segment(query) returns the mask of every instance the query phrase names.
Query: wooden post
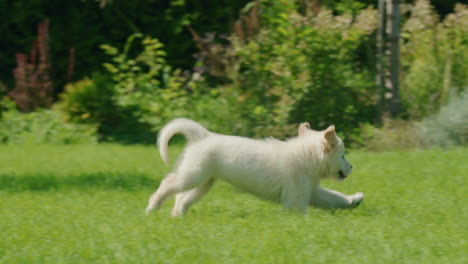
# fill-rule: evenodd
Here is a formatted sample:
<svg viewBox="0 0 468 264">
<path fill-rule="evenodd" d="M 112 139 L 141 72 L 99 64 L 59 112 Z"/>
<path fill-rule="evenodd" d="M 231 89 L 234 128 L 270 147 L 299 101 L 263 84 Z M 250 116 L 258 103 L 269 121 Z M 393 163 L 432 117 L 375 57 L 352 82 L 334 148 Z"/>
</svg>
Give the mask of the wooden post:
<svg viewBox="0 0 468 264">
<path fill-rule="evenodd" d="M 391 65 L 390 63 L 391 84 L 390 112 L 393 118 L 397 117 L 400 111 L 399 81 L 400 67 L 400 62 L 399 58 L 400 54 L 399 44 L 400 40 L 400 22 L 401 18 L 400 13 L 400 0 L 392 0 L 391 23 L 391 34 L 390 38 L 391 44 Z"/>
<path fill-rule="evenodd" d="M 385 30 L 385 19 L 386 21 L 385 14 L 385 0 L 378 0 L 378 24 L 376 40 L 376 48 L 377 52 L 376 61 L 376 81 L 377 109 L 377 119 L 380 121 L 383 115 L 383 93 L 385 84 L 384 59 L 384 48 L 385 42 L 384 38 Z"/>
</svg>

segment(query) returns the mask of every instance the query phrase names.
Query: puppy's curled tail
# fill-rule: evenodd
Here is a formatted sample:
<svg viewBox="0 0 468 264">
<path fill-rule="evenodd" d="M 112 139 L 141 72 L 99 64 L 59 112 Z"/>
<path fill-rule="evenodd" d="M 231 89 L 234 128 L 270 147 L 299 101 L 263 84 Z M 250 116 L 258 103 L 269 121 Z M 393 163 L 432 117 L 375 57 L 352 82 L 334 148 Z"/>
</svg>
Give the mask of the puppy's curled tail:
<svg viewBox="0 0 468 264">
<path fill-rule="evenodd" d="M 172 136 L 179 133 L 184 135 L 188 139 L 189 143 L 197 141 L 206 137 L 211 134 L 207 129 L 200 124 L 192 120 L 184 118 L 179 118 L 171 121 L 164 126 L 160 131 L 158 135 L 157 144 L 161 157 L 165 164 L 169 166 L 168 151 L 168 143 Z"/>
</svg>

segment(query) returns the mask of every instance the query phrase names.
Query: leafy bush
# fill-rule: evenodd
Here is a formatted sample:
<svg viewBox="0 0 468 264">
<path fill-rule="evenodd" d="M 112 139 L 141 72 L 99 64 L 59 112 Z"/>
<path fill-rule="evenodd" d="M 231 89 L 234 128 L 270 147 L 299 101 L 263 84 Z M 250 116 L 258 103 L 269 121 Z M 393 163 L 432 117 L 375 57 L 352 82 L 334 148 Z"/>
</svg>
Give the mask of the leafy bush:
<svg viewBox="0 0 468 264">
<path fill-rule="evenodd" d="M 429 146 L 436 145 L 444 147 L 450 146 L 465 145 L 468 143 L 468 106 L 468 90 L 466 89 L 458 96 L 452 95 L 451 99 L 447 105 L 443 106 L 437 114 L 424 119 L 421 123 L 423 134 L 424 143 Z"/>
<path fill-rule="evenodd" d="M 67 114 L 68 118 L 73 122 L 96 124 L 103 140 L 129 142 L 153 142 L 157 132 L 165 123 L 171 119 L 184 116 L 203 121 L 205 119 L 220 121 L 225 118 L 226 110 L 226 104 L 221 102 L 217 93 L 200 93 L 201 88 L 188 76 L 183 76 L 180 71 L 171 69 L 165 60 L 166 53 L 162 50 L 163 46 L 158 40 L 138 34 L 134 34 L 129 37 L 122 50 L 108 45 L 100 46 L 111 58 L 110 62 L 103 64 L 110 75 L 94 74 L 91 79 L 87 78 L 75 83 L 67 85 L 56 107 Z M 141 39 L 141 53 L 132 48 L 135 39 Z M 222 121 L 218 127 L 222 127 Z"/>
<path fill-rule="evenodd" d="M 401 89 L 402 103 L 408 115 L 414 119 L 419 119 L 425 116 L 436 113 L 441 106 L 446 104 L 451 90 L 458 92 L 465 88 L 468 81 L 467 43 L 468 39 L 468 6 L 457 3 L 454 12 L 441 21 L 428 0 L 419 0 L 410 8 L 411 14 L 402 29 L 402 42 L 401 51 L 402 73 Z"/>
<path fill-rule="evenodd" d="M 322 128 L 333 123 L 339 125 L 338 129 L 347 133 L 361 121 L 373 119 L 374 113 L 373 101 L 374 89 L 373 80 L 366 65 L 357 62 L 359 51 L 369 43 L 376 19 L 376 12 L 372 9 L 365 9 L 358 12 L 354 18 L 350 13 L 335 17 L 330 10 L 323 9 L 317 14 L 301 14 L 298 7 L 290 1 L 262 1 L 261 12 L 256 13 L 256 2 L 251 5 L 251 10 L 237 30 L 229 39 L 229 46 L 221 53 L 219 45 L 213 45 L 208 54 L 201 58 L 203 63 L 217 68 L 208 72 L 227 80 L 222 89 L 228 90 L 225 94 L 237 95 L 235 106 L 242 120 L 246 120 L 245 126 L 249 128 L 248 134 L 256 136 L 274 135 L 280 137 L 290 136 L 296 133 L 296 124 L 306 120 L 316 128 Z M 222 53 L 227 59 L 218 59 L 217 63 L 210 63 Z M 258 20 L 261 20 L 261 27 L 258 27 Z M 224 71 L 223 76 L 219 74 Z"/>
<path fill-rule="evenodd" d="M 209 129 L 220 133 L 231 134 L 248 134 L 249 128 L 246 120 L 242 118 L 238 108 L 237 94 L 232 91 L 226 89 L 216 90 L 212 89 L 211 92 L 203 93 L 199 92 L 193 93 L 189 96 L 190 102 L 189 109 L 187 110 L 186 117 L 196 120 Z"/>
<path fill-rule="evenodd" d="M 422 135 L 420 127 L 416 122 L 412 122 L 401 120 L 384 119 L 382 127 L 377 127 L 370 124 L 365 124 L 361 125 L 357 132 L 351 138 L 352 143 L 351 148 L 363 148 L 367 150 L 374 151 L 404 150 L 411 149 L 416 149 L 423 146 Z"/>
<path fill-rule="evenodd" d="M 99 73 L 92 74 L 92 79 L 86 78 L 80 81 L 66 85 L 64 92 L 60 96 L 60 101 L 53 108 L 65 113 L 67 120 L 77 123 L 91 124 L 97 127 L 97 131 L 101 140 L 107 141 L 138 142 L 146 142 L 153 139 L 154 135 L 150 133 L 149 126 L 138 122 L 134 116 L 132 109 L 118 107 L 114 98 L 115 93 L 111 79 L 107 76 Z"/>
<path fill-rule="evenodd" d="M 66 113 L 69 120 L 74 122 L 89 123 L 99 123 L 102 121 L 115 114 L 115 107 L 112 98 L 112 85 L 109 78 L 102 74 L 94 73 L 92 79 L 86 78 L 80 81 L 66 85 L 63 93 L 59 95 L 60 101 L 53 107 Z"/>
<path fill-rule="evenodd" d="M 163 44 L 156 39 L 149 37 L 144 37 L 140 34 L 133 34 L 128 39 L 122 51 L 119 51 L 117 48 L 106 45 L 101 46 L 108 55 L 112 56 L 111 62 L 103 64 L 111 75 L 114 82 L 113 92 L 113 98 L 117 107 L 123 109 L 131 109 L 134 119 L 143 124 L 147 124 L 155 131 L 159 130 L 165 122 L 174 117 L 184 113 L 187 103 L 187 90 L 184 88 L 190 88 L 191 82 L 182 77 L 180 71 L 176 70 L 172 70 L 165 60 L 166 53 L 162 50 Z M 135 38 L 143 38 L 142 43 L 143 51 L 133 58 L 130 57 L 130 49 Z"/>
<path fill-rule="evenodd" d="M 468 90 L 465 89 L 459 96 L 453 94 L 448 104 L 441 107 L 438 113 L 428 117 L 419 122 L 415 121 L 411 121 L 384 119 L 382 127 L 378 127 L 368 124 L 361 125 L 360 129 L 351 138 L 353 148 L 364 148 L 368 150 L 377 151 L 413 149 L 423 147 L 432 147 L 437 146 L 442 147 L 459 146 L 463 146 L 467 144 L 468 140 L 468 110 L 466 106 L 468 103 Z"/>
<path fill-rule="evenodd" d="M 0 121 L 0 143 L 13 144 L 41 144 L 45 143 L 58 144 L 89 143 L 96 143 L 97 139 L 96 130 L 93 126 L 73 124 L 64 121 L 64 117 L 60 113 L 50 110 L 40 110 L 29 113 L 21 113 L 14 109 L 10 109 L 7 111 L 3 112 Z"/>
</svg>

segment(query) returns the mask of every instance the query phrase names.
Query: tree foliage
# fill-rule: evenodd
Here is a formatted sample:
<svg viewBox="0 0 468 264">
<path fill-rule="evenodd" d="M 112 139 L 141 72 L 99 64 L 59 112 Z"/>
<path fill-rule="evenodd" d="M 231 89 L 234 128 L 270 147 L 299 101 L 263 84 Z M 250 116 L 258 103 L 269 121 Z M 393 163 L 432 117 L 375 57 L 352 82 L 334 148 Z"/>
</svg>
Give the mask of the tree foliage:
<svg viewBox="0 0 468 264">
<path fill-rule="evenodd" d="M 101 7 L 99 2 L 92 0 L 61 1 L 57 0 L 17 0 L 13 1 L 0 1 L 0 31 L 2 35 L 0 42 L 0 80 L 10 89 L 15 86 L 12 71 L 16 67 L 15 54 L 29 52 L 36 35 L 37 24 L 44 19 L 50 19 L 50 56 L 52 67 L 51 72 L 55 87 L 55 93 L 61 92 L 67 81 L 67 71 L 70 54 L 70 48 L 74 48 L 76 61 L 75 70 L 72 80 L 78 80 L 89 75 L 93 72 L 101 70 L 101 64 L 107 59 L 105 54 L 99 51 L 99 45 L 106 43 L 113 46 L 118 46 L 130 35 L 134 33 L 141 33 L 158 38 L 166 47 L 168 62 L 174 67 L 186 69 L 191 69 L 194 61 L 192 54 L 196 49 L 189 32 L 184 27 L 189 24 L 203 32 L 229 32 L 238 12 L 248 1 L 211 0 L 201 1 L 170 0 L 164 1 L 149 0 L 141 1 L 114 0 Z"/>
</svg>

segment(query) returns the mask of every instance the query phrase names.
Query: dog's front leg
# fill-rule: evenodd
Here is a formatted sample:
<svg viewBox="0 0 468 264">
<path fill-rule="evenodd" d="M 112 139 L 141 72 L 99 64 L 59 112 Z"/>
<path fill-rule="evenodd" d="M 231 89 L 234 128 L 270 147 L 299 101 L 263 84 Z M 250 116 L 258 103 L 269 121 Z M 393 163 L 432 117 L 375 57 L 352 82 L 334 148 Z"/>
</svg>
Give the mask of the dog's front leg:
<svg viewBox="0 0 468 264">
<path fill-rule="evenodd" d="M 364 196 L 363 193 L 358 193 L 351 195 L 345 195 L 341 193 L 336 191 L 330 190 L 320 187 L 316 188 L 311 198 L 311 204 L 318 207 L 325 208 L 353 208 L 358 206 L 362 201 Z"/>
</svg>

